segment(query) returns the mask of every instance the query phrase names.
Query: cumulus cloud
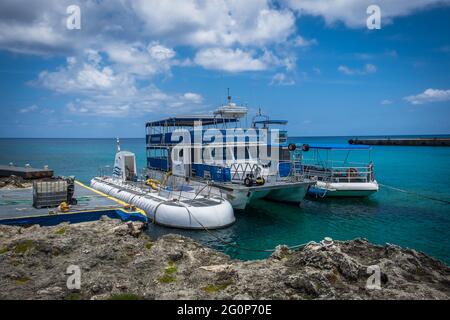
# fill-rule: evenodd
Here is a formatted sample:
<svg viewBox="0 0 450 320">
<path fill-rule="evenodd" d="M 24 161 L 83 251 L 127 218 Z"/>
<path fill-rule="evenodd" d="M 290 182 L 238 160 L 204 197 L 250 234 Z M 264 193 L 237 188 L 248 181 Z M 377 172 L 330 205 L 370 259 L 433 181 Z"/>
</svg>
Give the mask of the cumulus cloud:
<svg viewBox="0 0 450 320">
<path fill-rule="evenodd" d="M 151 112 L 169 112 L 177 113 L 197 107 L 203 102 L 203 98 L 200 94 L 191 92 L 168 94 L 161 91 L 153 85 L 142 86 L 134 74 L 122 69 L 123 64 L 114 64 L 106 65 L 101 56 L 92 51 L 86 51 L 84 55 L 77 57 L 69 57 L 65 66 L 55 71 L 46 70 L 40 73 L 38 79 L 30 84 L 32 85 L 48 89 L 61 94 L 78 95 L 77 99 L 67 104 L 66 110 L 72 114 L 85 115 L 98 115 L 111 117 L 130 116 L 138 117 Z M 176 107 L 183 107 L 182 110 Z"/>
<path fill-rule="evenodd" d="M 268 0 L 229 1 L 220 0 L 212 1 L 189 1 L 183 0 L 161 1 L 153 1 L 150 6 L 147 0 L 131 1 L 131 6 L 136 14 L 144 23 L 146 34 L 154 36 L 162 36 L 173 43 L 197 46 L 262 45 L 277 42 L 283 42 L 295 29 L 295 18 L 292 12 L 288 10 L 277 10 L 272 8 Z"/>
<path fill-rule="evenodd" d="M 329 26 L 338 22 L 342 22 L 349 27 L 365 27 L 368 16 L 366 12 L 368 6 L 374 4 L 378 5 L 381 10 L 382 20 L 382 24 L 390 23 L 393 18 L 408 15 L 422 9 L 439 6 L 446 6 L 450 5 L 450 0 L 411 0 L 405 1 L 379 0 L 375 2 L 371 0 L 284 0 L 284 4 L 295 10 L 300 14 L 304 14 L 322 17 Z"/>
<path fill-rule="evenodd" d="M 318 44 L 318 41 L 315 39 L 307 39 L 301 36 L 296 36 L 293 41 L 293 45 L 297 47 L 308 47 L 313 46 Z"/>
<path fill-rule="evenodd" d="M 205 68 L 211 69 L 222 70 L 232 72 L 253 71 L 264 70 L 267 66 L 261 59 L 255 58 L 248 52 L 246 52 L 240 49 L 218 48 L 201 49 L 196 55 L 194 61 Z"/>
<path fill-rule="evenodd" d="M 201 103 L 203 101 L 203 97 L 199 94 L 190 92 L 188 92 L 184 94 L 183 97 L 185 100 L 194 103 Z"/>
<path fill-rule="evenodd" d="M 88 94 L 104 92 L 109 92 L 119 90 L 127 89 L 132 91 L 134 82 L 127 74 L 121 73 L 117 73 L 109 66 L 104 66 L 94 61 L 86 60 L 80 61 L 73 57 L 67 58 L 67 65 L 53 72 L 46 70 L 40 73 L 37 80 L 31 82 L 32 85 L 46 88 L 59 93 L 77 93 Z"/>
<path fill-rule="evenodd" d="M 450 101 L 450 89 L 448 90 L 433 89 L 429 88 L 431 89 L 427 89 L 422 93 L 405 97 L 404 99 L 412 104 L 417 105 L 425 104 L 429 103 L 438 102 Z"/>
<path fill-rule="evenodd" d="M 338 68 L 338 71 L 346 75 L 364 75 L 368 74 L 375 73 L 377 70 L 376 66 L 372 64 L 366 64 L 363 69 L 356 69 L 348 68 L 350 67 L 344 65 L 340 65 Z"/>
<path fill-rule="evenodd" d="M 270 83 L 270 85 L 276 85 L 287 86 L 294 85 L 295 83 L 294 79 L 291 78 L 284 73 L 276 73 L 273 77 Z"/>
<path fill-rule="evenodd" d="M 388 99 L 384 99 L 386 100 L 382 100 L 381 103 L 383 105 L 389 105 L 393 103 L 393 101 Z"/>
</svg>

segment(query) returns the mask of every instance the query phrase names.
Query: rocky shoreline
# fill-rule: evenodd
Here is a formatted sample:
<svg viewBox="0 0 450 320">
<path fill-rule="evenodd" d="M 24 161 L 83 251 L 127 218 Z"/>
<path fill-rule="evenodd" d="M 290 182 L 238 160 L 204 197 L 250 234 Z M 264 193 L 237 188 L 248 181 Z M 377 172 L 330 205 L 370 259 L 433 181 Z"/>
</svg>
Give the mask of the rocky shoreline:
<svg viewBox="0 0 450 320">
<path fill-rule="evenodd" d="M 363 239 L 348 241 L 336 241 L 331 245 L 311 243 L 294 252 L 281 245 L 268 259 L 253 261 L 232 260 L 229 256 L 204 246 L 191 239 L 177 235 L 169 235 L 153 240 L 143 231 L 143 224 L 134 222 L 127 223 L 103 217 L 100 221 L 76 224 L 63 224 L 52 227 L 33 226 L 28 228 L 5 226 L 0 226 L 0 299 L 261 299 L 450 299 L 450 268 L 443 263 L 420 252 L 388 244 L 384 246 L 374 245 Z M 80 289 L 73 288 L 73 275 L 74 266 L 80 270 Z M 367 284 L 376 284 L 379 278 L 379 288 L 368 288 Z M 69 277 L 72 285 L 70 290 L 67 286 Z"/>
</svg>

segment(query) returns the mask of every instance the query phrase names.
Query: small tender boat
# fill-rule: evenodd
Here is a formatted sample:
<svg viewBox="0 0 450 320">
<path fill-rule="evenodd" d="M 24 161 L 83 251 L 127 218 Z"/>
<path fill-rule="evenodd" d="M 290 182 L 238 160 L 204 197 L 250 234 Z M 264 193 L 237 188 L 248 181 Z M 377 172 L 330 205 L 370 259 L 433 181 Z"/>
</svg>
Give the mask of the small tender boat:
<svg viewBox="0 0 450 320">
<path fill-rule="evenodd" d="M 115 159 L 115 163 L 112 176 L 99 176 L 91 179 L 91 187 L 113 197 L 145 211 L 149 219 L 158 224 L 170 227 L 189 229 L 214 229 L 226 227 L 234 223 L 235 218 L 231 203 L 216 195 L 207 196 L 205 190 L 209 185 L 192 185 L 184 180 L 171 179 L 167 174 L 162 180 L 149 179 L 145 180 L 137 179 L 135 155 L 131 152 L 121 151 L 119 146 Z"/>
<path fill-rule="evenodd" d="M 374 177 L 374 167 L 370 157 L 371 146 L 361 145 L 328 144 L 303 144 L 302 151 L 301 169 L 304 176 L 316 182 L 308 188 L 308 195 L 318 197 L 366 197 L 378 191 L 379 187 L 377 182 Z M 349 162 L 350 155 L 356 152 L 360 153 L 356 157 L 356 162 Z M 366 153 L 366 155 L 362 157 L 362 153 Z M 364 163 L 363 158 L 367 160 Z"/>
</svg>

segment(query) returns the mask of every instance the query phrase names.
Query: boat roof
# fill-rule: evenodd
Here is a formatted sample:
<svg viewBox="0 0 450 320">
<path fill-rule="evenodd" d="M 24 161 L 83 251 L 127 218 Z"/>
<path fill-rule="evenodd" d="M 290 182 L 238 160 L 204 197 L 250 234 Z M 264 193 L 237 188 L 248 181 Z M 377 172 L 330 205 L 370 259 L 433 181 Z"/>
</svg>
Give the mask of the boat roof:
<svg viewBox="0 0 450 320">
<path fill-rule="evenodd" d="M 259 120 L 252 123 L 257 124 L 266 124 L 264 125 L 270 124 L 274 124 L 285 125 L 289 122 L 286 120 Z"/>
<path fill-rule="evenodd" d="M 372 150 L 371 146 L 365 145 L 360 145 L 340 144 L 308 144 L 309 148 L 312 149 L 317 149 L 336 150 Z"/>
<path fill-rule="evenodd" d="M 186 116 L 181 116 L 171 117 L 155 121 L 147 122 L 146 126 L 178 126 L 182 127 L 184 126 L 193 127 L 196 122 L 202 122 L 202 125 L 206 125 L 226 123 L 237 122 L 237 119 L 233 118 L 226 118 L 218 117 L 210 115 L 188 115 Z"/>
</svg>

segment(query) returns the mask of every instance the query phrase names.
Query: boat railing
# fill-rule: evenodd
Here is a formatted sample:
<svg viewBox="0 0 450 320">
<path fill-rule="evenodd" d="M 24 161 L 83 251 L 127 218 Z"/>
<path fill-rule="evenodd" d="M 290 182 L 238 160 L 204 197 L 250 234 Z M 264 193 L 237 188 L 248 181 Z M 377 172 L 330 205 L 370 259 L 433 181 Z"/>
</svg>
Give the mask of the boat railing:
<svg viewBox="0 0 450 320">
<path fill-rule="evenodd" d="M 365 183 L 374 181 L 374 175 L 373 166 L 369 165 L 365 166 L 354 166 L 332 167 L 325 167 L 310 165 L 302 165 L 302 168 L 304 176 L 310 179 L 328 182 L 338 182 L 342 183 L 359 182 Z"/>
<path fill-rule="evenodd" d="M 245 163 L 234 163 L 230 166 L 230 170 L 232 174 L 231 179 L 233 181 L 243 181 L 246 177 L 250 175 L 256 177 L 260 175 L 261 171 L 260 167 L 255 163 L 243 162 Z"/>
<path fill-rule="evenodd" d="M 180 177 L 174 176 L 170 176 L 167 180 L 165 185 L 160 187 L 158 193 L 159 196 L 170 199 L 176 201 L 190 200 L 194 200 L 201 196 L 205 197 L 209 199 L 213 198 L 217 198 L 224 199 L 222 191 L 215 188 L 208 182 L 204 183 L 198 183 L 194 181 Z"/>
<path fill-rule="evenodd" d="M 269 168 L 267 169 L 265 174 L 261 167 L 265 166 L 261 163 L 235 163 L 230 166 L 232 177 L 231 182 L 238 182 L 242 183 L 247 176 L 251 176 L 254 178 L 263 177 L 266 183 L 283 182 L 289 181 L 298 176 L 294 173 L 295 171 L 294 166 L 291 161 L 279 161 L 276 170 L 272 170 Z M 287 170 L 284 174 L 280 174 L 280 163 L 285 163 L 289 165 Z"/>
<path fill-rule="evenodd" d="M 97 172 L 97 176 L 99 177 L 103 177 L 112 176 L 113 170 L 111 166 L 107 165 L 106 166 L 98 167 Z"/>
</svg>

